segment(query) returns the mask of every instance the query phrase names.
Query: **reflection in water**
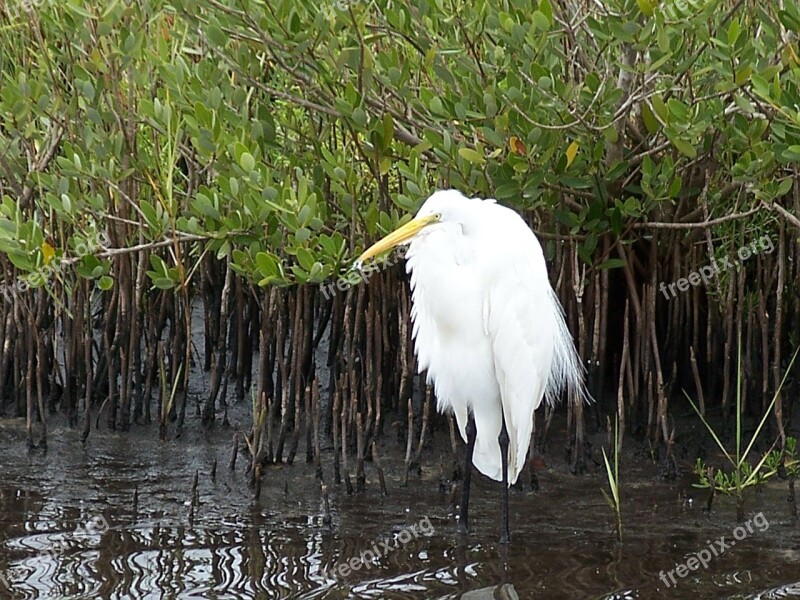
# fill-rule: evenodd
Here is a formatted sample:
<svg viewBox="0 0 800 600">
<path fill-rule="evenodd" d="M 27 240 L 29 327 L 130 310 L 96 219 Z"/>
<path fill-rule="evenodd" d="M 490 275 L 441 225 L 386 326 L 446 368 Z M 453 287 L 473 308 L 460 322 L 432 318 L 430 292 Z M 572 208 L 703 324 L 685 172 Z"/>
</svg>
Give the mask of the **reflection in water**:
<svg viewBox="0 0 800 600">
<path fill-rule="evenodd" d="M 323 589 L 326 582 L 314 576 L 323 568 L 322 535 L 307 537 L 306 552 L 301 554 L 295 545 L 290 553 L 270 532 L 251 528 L 219 530 L 197 527 L 190 530 L 182 525 L 138 525 L 135 529 L 115 528 L 100 537 L 82 538 L 59 553 L 50 551 L 64 533 L 32 534 L 7 540 L 4 550 L 11 556 L 19 556 L 5 573 L 15 593 L 24 598 L 42 597 L 43 590 L 53 597 L 141 597 L 165 595 L 177 597 L 193 594 L 202 597 L 214 597 L 221 594 L 232 594 L 251 597 L 259 593 L 276 597 L 290 597 L 315 582 Z"/>
<path fill-rule="evenodd" d="M 751 595 L 737 595 L 731 596 L 729 600 L 777 600 L 785 598 L 800 598 L 800 581 L 794 583 L 773 588 Z"/>
<path fill-rule="evenodd" d="M 467 592 L 460 596 L 460 600 L 519 600 L 519 596 L 514 588 L 513 584 L 506 583 L 501 585 L 487 587 Z"/>
<path fill-rule="evenodd" d="M 13 444 L 0 447 L 0 598 L 275 598 L 326 599 L 363 598 L 464 600 L 534 598 L 591 598 L 609 600 L 667 597 L 766 599 L 800 597 L 797 562 L 800 534 L 784 510 L 783 489 L 768 488 L 754 500 L 770 521 L 769 530 L 752 537 L 666 590 L 658 572 L 675 567 L 711 540 L 732 531 L 736 510 L 719 501 L 719 512 L 709 516 L 678 503 L 673 488 L 627 474 L 627 502 L 624 506 L 625 541 L 616 545 L 610 527 L 611 519 L 600 494 L 602 474 L 576 478 L 553 469 L 539 475 L 545 490 L 538 494 L 511 493 L 515 530 L 511 548 L 496 545 L 496 488 L 480 479 L 475 488 L 476 530 L 466 541 L 454 535 L 454 523 L 435 476 L 424 478 L 411 488 L 401 489 L 397 479 L 389 479 L 390 497 L 381 498 L 372 484 L 363 496 L 347 497 L 332 486 L 333 525 L 325 525 L 313 468 L 302 464 L 269 470 L 260 501 L 253 501 L 244 474 L 219 471 L 212 481 L 207 466 L 228 452 L 228 435 L 193 444 L 136 438 L 136 457 L 130 455 L 131 434 L 94 437 L 87 448 L 76 452 L 72 431 L 55 431 L 49 455 L 20 455 Z M 194 472 L 200 472 L 199 502 L 190 526 L 188 501 Z M 384 539 L 394 543 L 393 549 L 360 564 L 357 559 Z M 399 537 L 427 517 L 431 535 Z M 354 559 L 359 566 L 342 575 L 335 568 Z M 100 516 L 108 522 L 108 531 L 88 528 Z M 386 473 L 403 472 L 386 459 Z"/>
</svg>

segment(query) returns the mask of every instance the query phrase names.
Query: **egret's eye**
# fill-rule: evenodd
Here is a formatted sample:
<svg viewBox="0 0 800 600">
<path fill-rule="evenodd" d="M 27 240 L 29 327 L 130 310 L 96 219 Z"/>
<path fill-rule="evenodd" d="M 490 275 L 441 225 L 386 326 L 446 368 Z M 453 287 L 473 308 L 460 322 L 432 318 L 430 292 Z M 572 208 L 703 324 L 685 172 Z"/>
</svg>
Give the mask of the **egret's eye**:
<svg viewBox="0 0 800 600">
<path fill-rule="evenodd" d="M 434 213 L 434 215 L 433 216 L 435 221 L 440 221 L 441 219 L 441 213 Z"/>
</svg>

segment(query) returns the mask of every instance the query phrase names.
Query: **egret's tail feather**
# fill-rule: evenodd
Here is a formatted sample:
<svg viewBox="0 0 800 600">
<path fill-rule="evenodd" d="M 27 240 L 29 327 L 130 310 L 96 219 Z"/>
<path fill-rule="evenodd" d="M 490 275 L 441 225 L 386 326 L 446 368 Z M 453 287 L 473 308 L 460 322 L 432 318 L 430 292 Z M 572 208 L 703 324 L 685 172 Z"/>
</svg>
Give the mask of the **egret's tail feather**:
<svg viewBox="0 0 800 600">
<path fill-rule="evenodd" d="M 591 397 L 588 392 L 585 385 L 585 369 L 578 354 L 571 334 L 567 326 L 563 309 L 555 292 L 551 288 L 549 292 L 550 308 L 552 310 L 555 324 L 555 335 L 552 362 L 550 371 L 545 390 L 546 401 L 551 405 L 556 402 L 561 391 L 567 391 L 571 402 L 591 401 Z"/>
</svg>

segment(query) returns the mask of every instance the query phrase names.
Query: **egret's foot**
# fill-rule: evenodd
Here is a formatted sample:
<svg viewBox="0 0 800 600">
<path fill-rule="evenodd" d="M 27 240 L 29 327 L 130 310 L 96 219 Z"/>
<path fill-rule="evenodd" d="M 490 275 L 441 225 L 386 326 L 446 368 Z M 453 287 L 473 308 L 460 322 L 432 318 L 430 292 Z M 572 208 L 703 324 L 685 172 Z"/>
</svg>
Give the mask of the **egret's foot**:
<svg viewBox="0 0 800 600">
<path fill-rule="evenodd" d="M 462 521 L 459 521 L 456 531 L 458 535 L 465 536 L 469 536 L 469 529 L 467 524 Z"/>
<path fill-rule="evenodd" d="M 509 545 L 510 543 L 510 537 L 508 533 L 509 532 L 505 532 L 500 535 L 499 543 L 502 545 Z"/>
</svg>

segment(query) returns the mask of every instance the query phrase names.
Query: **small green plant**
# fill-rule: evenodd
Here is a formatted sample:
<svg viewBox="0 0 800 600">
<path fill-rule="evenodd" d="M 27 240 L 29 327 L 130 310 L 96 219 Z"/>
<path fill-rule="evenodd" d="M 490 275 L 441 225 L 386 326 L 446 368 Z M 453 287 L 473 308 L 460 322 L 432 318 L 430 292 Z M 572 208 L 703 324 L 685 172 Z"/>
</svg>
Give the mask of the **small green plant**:
<svg viewBox="0 0 800 600">
<path fill-rule="evenodd" d="M 797 456 L 797 440 L 793 437 L 787 437 L 785 447 L 783 451 L 773 450 L 769 452 L 765 464 L 765 468 L 770 475 L 779 474 L 783 477 L 797 477 L 800 473 L 800 461 Z"/>
<path fill-rule="evenodd" d="M 787 437 L 785 449 L 781 451 L 777 449 L 772 449 L 766 453 L 762 467 L 755 475 L 753 480 L 753 467 L 746 461 L 739 472 L 734 471 L 729 474 L 719 468 L 711 474 L 712 469 L 699 457 L 696 462 L 694 471 L 698 478 L 698 482 L 693 486 L 699 488 L 709 488 L 713 486 L 719 492 L 728 495 L 735 495 L 735 490 L 745 485 L 756 485 L 764 482 L 783 471 L 782 477 L 797 477 L 800 473 L 800 461 L 796 455 L 797 441 L 792 437 Z"/>
<path fill-rule="evenodd" d="M 759 484 L 779 471 L 781 464 L 797 472 L 796 441 L 792 438 L 787 438 L 786 446 L 783 451 L 774 450 L 775 442 L 754 466 L 748 461 L 748 457 L 762 429 L 770 415 L 788 374 L 796 358 L 800 347 L 794 354 L 774 395 L 751 438 L 744 450 L 742 442 L 741 385 L 741 340 L 738 353 L 736 415 L 735 452 L 729 452 L 718 435 L 686 392 L 684 393 L 695 411 L 732 467 L 730 473 L 719 468 L 715 471 L 698 458 L 694 469 L 700 480 L 693 487 L 712 489 L 712 493 L 718 492 L 735 497 L 737 501 L 737 514 L 741 518 L 743 511 L 743 495 L 746 488 Z"/>
<path fill-rule="evenodd" d="M 607 503 L 615 515 L 616 532 L 618 541 L 622 543 L 622 531 L 620 497 L 619 462 L 619 437 L 618 420 L 615 420 L 614 437 L 613 468 L 603 447 L 602 451 L 610 493 L 603 489 L 601 490 Z"/>
</svg>

